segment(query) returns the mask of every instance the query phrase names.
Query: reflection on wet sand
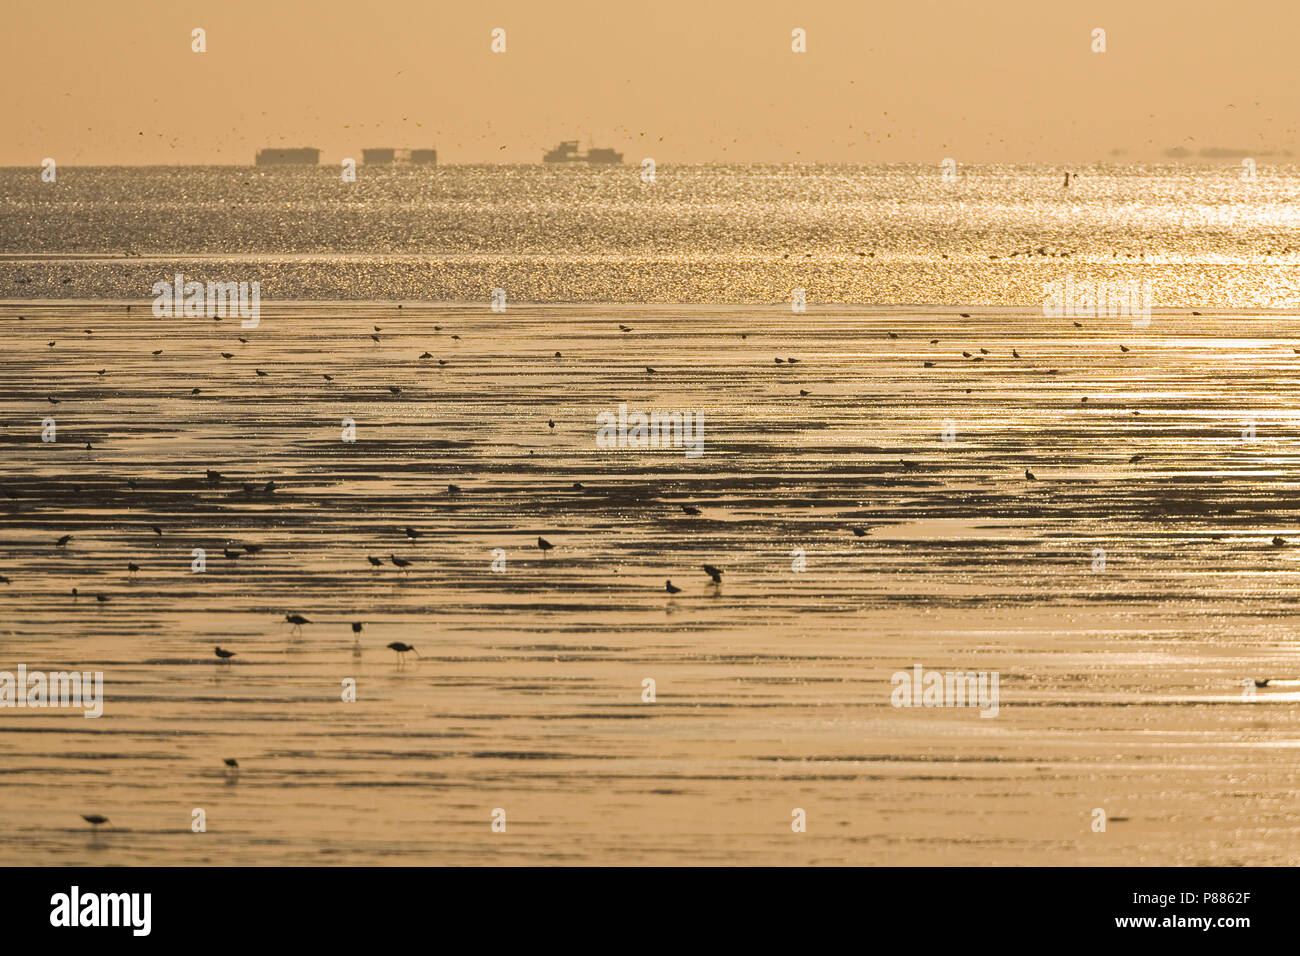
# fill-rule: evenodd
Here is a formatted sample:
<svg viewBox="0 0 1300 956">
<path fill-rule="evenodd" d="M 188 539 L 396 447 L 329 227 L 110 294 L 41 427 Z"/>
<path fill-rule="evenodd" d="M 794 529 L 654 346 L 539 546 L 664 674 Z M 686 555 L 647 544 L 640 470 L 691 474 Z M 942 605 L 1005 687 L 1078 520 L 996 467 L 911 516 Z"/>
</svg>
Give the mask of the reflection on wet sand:
<svg viewBox="0 0 1300 956">
<path fill-rule="evenodd" d="M 208 320 L 160 320 L 120 304 L 2 303 L 5 360 L 1 374 L 0 666 L 103 671 L 104 717 L 59 710 L 0 709 L 0 816 L 6 864 L 540 863 L 1295 864 L 1300 855 L 1293 805 L 1300 667 L 1292 642 L 1300 543 L 1294 400 L 1300 368 L 1289 316 L 1156 315 L 1144 330 L 1116 320 L 1048 321 L 1020 310 L 866 309 L 511 307 L 263 303 L 259 329 Z M 890 674 L 915 667 L 1000 673 L 999 712 L 890 707 Z M 596 416 L 619 407 L 703 413 L 705 453 L 598 446 Z M 193 809 L 206 811 L 207 833 L 190 832 Z M 793 809 L 807 811 L 807 833 L 791 832 Z M 1111 818 L 1104 834 L 1091 828 L 1096 807 Z M 53 418 L 58 440 L 41 442 L 43 421 Z"/>
</svg>

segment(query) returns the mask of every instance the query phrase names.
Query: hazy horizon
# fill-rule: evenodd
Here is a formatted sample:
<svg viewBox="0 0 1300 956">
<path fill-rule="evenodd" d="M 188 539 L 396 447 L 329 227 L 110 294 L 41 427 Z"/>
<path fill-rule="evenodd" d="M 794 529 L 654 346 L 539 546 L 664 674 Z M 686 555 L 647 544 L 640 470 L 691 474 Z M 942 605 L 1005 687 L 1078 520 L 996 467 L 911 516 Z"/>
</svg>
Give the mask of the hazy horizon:
<svg viewBox="0 0 1300 956">
<path fill-rule="evenodd" d="M 991 168 L 1017 166 L 1047 171 L 1060 167 L 1080 168 L 1161 167 L 1235 165 L 1248 154 L 1237 156 L 1164 158 L 1150 161 L 1118 160 L 1059 160 L 1051 163 L 977 162 L 959 164 L 964 168 Z M 344 158 L 322 155 L 318 164 L 281 164 L 260 167 L 252 160 L 223 162 L 59 163 L 58 170 L 121 168 L 238 168 L 275 169 L 332 168 Z M 934 166 L 939 165 L 921 160 L 864 161 L 840 160 L 756 161 L 734 159 L 728 160 L 677 163 L 659 162 L 659 168 L 727 166 L 860 166 L 865 168 L 900 166 Z M 358 169 L 413 169 L 460 166 L 518 167 L 543 165 L 542 160 L 509 162 L 444 160 L 440 154 L 435 166 L 422 166 L 403 163 L 364 164 L 357 149 L 354 159 Z M 1295 154 L 1287 153 L 1273 158 L 1258 152 L 1249 156 L 1277 164 L 1293 164 L 1300 161 Z M 39 163 L 0 165 L 0 170 L 41 170 Z M 625 156 L 622 166 L 634 166 L 637 162 Z"/>
<path fill-rule="evenodd" d="M 573 138 L 622 151 L 627 163 L 861 163 L 1018 163 L 1167 162 L 1175 149 L 1265 160 L 1300 151 L 1294 119 L 1300 106 L 1288 73 L 1287 44 L 1300 12 L 1273 1 L 1227 12 L 1206 2 L 1153 2 L 1137 9 L 1116 1 L 1047 11 L 1020 0 L 976 10 L 948 0 L 918 8 L 869 9 L 837 0 L 809 10 L 769 1 L 707 9 L 672 0 L 644 9 L 576 1 L 543 9 L 511 1 L 470 9 L 432 9 L 404 0 L 359 9 L 320 9 L 297 0 L 270 5 L 234 0 L 215 10 L 204 4 L 126 0 L 109 8 L 83 0 L 57 5 L 11 0 L 0 22 L 0 101 L 10 122 L 0 155 L 3 167 L 35 167 L 48 155 L 62 166 L 247 165 L 262 147 L 314 146 L 331 164 L 371 147 L 432 147 L 448 164 L 535 163 L 557 141 Z M 791 30 L 807 32 L 807 53 L 791 52 Z M 206 30 L 206 53 L 191 52 L 191 30 Z M 506 53 L 491 52 L 491 30 L 506 30 Z M 1091 33 L 1105 28 L 1107 52 L 1093 53 Z"/>
</svg>

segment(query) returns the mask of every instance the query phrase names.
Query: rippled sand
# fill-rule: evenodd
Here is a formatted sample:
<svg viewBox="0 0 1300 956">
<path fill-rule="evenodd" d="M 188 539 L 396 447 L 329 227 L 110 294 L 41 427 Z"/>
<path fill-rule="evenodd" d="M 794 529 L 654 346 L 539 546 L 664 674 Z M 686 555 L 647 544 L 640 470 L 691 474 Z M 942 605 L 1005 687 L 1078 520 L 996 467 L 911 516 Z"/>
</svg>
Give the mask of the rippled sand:
<svg viewBox="0 0 1300 956">
<path fill-rule="evenodd" d="M 1294 315 L 1156 315 L 1149 330 L 1118 320 L 1050 320 L 1013 310 L 817 309 L 564 306 L 510 309 L 373 303 L 265 305 L 261 327 L 244 332 L 233 320 L 154 320 L 146 304 L 0 303 L 5 358 L 0 370 L 1 513 L 0 668 L 103 670 L 108 701 L 98 721 L 70 711 L 0 710 L 0 864 L 852 863 L 857 864 L 1297 864 L 1300 832 L 1294 811 L 1300 692 L 1280 684 L 1243 696 L 1244 679 L 1300 677 L 1294 634 L 1300 549 L 1295 400 L 1300 374 Z M 598 449 L 594 417 L 618 404 L 705 414 L 705 456 Z M 890 707 L 891 674 L 912 668 L 1000 672 L 1000 713 Z M 399 666 L 388 642 L 411 642 L 423 656 Z M 93 836 L 78 815 L 98 812 L 113 822 Z M 207 573 L 189 572 L 194 547 L 207 549 Z M 807 810 L 808 832 L 791 833 L 791 809 Z M 39 441 L 44 418 L 57 420 L 58 442 Z M 1094 807 L 1112 817 L 1105 834 L 1091 831 Z M 191 810 L 202 807 L 209 832 L 191 833 Z M 342 419 L 357 421 L 356 444 L 341 442 Z M 643 678 L 657 681 L 657 702 L 641 702 Z M 339 700 L 345 678 L 356 678 L 358 701 Z M 725 569 L 719 588 L 699 568 L 706 562 Z M 216 663 L 215 644 L 238 652 L 230 666 Z M 287 612 L 309 617 L 300 634 L 282 621 Z M 506 810 L 507 832 L 491 831 L 493 809 Z M 506 572 L 489 570 L 495 548 L 505 549 Z M 263 546 L 228 560 L 222 547 Z"/>
</svg>

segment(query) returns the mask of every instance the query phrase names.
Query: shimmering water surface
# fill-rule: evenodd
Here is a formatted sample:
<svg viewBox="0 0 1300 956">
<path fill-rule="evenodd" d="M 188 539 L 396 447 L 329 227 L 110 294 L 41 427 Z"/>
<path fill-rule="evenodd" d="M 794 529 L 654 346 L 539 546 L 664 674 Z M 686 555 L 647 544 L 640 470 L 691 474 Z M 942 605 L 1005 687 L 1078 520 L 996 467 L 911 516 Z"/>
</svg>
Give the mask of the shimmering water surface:
<svg viewBox="0 0 1300 956">
<path fill-rule="evenodd" d="M 431 863 L 1296 864 L 1300 854 L 1295 811 L 1298 687 L 1279 683 L 1245 695 L 1243 680 L 1300 677 L 1294 634 L 1300 565 L 1300 489 L 1294 399 L 1300 380 L 1294 316 L 1157 313 L 1146 330 L 1118 320 L 1052 321 L 1014 309 L 858 308 L 532 306 L 494 315 L 484 307 L 325 303 L 268 306 L 257 330 L 226 320 L 155 320 L 142 303 L 7 302 L 1 305 L 0 442 L 3 446 L 0 644 L 4 668 L 103 670 L 108 687 L 102 719 L 65 711 L 0 710 L 0 863 Z M 595 416 L 618 405 L 704 413 L 705 455 L 597 448 Z M 1000 673 L 1000 713 L 890 707 L 891 674 L 915 665 Z M 422 656 L 399 666 L 388 642 L 410 642 Z M 105 813 L 113 827 L 91 835 L 78 814 Z M 207 573 L 191 574 L 192 549 L 207 549 Z M 808 833 L 791 833 L 792 809 L 808 812 Z M 208 833 L 190 832 L 193 808 L 206 810 Z M 58 442 L 40 441 L 43 419 L 56 419 Z M 1095 807 L 1112 818 L 1104 834 L 1091 830 Z M 719 588 L 699 569 L 707 562 L 725 570 Z M 493 809 L 506 810 L 507 832 L 491 832 Z M 300 634 L 282 621 L 287 612 L 309 617 Z M 215 662 L 216 644 L 238 652 L 230 666 Z M 357 442 L 341 441 L 343 419 L 356 420 Z M 657 702 L 642 702 L 643 679 L 657 681 Z M 339 699 L 346 678 L 357 681 L 356 703 Z"/>
<path fill-rule="evenodd" d="M 1295 308 L 1300 298 L 1300 168 L 1261 164 L 1254 180 L 1243 180 L 1241 165 L 1214 166 L 1113 166 L 1080 168 L 1067 189 L 1062 167 L 961 166 L 956 182 L 944 183 L 939 166 L 658 166 L 654 184 L 642 183 L 639 167 L 360 167 L 356 183 L 343 183 L 338 168 L 63 168 L 56 183 L 42 183 L 36 169 L 0 169 L 0 295 L 14 297 L 144 297 L 159 278 L 180 271 L 201 281 L 259 280 L 265 297 L 283 299 L 402 299 L 485 302 L 496 287 L 512 301 L 614 301 L 632 303 L 788 302 L 795 288 L 804 288 L 810 301 L 868 303 L 974 303 L 1039 306 L 1044 283 L 1064 278 L 1150 284 L 1155 302 L 1166 307 Z"/>
</svg>

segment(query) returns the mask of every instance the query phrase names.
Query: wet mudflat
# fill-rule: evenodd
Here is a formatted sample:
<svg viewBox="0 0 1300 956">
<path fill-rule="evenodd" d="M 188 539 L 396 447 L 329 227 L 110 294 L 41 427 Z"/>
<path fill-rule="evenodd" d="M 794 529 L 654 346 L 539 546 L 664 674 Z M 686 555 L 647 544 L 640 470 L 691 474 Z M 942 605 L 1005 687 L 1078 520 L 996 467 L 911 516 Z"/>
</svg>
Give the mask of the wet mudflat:
<svg viewBox="0 0 1300 956">
<path fill-rule="evenodd" d="M 1145 330 L 1119 319 L 1047 320 L 1025 309 L 861 308 L 522 306 L 494 315 L 484 306 L 264 302 L 261 324 L 153 318 L 146 303 L 0 303 L 0 575 L 0 669 L 103 671 L 105 715 L 91 721 L 75 710 L 0 709 L 0 862 L 7 864 L 484 864 L 488 863 L 1293 864 L 1300 860 L 1296 803 L 1299 687 L 1277 682 L 1247 693 L 1244 681 L 1300 679 L 1295 633 L 1300 543 L 1299 341 L 1291 315 L 1156 314 Z M 999 711 L 891 707 L 891 674 L 914 667 L 1000 674 Z M 705 450 L 600 448 L 596 416 L 628 409 L 703 414 Z M 92 835 L 79 814 L 104 813 L 112 822 Z M 807 833 L 791 833 L 792 809 L 807 811 Z M 193 809 L 207 811 L 207 833 L 190 832 Z M 1092 832 L 1094 808 L 1111 817 L 1105 833 Z M 393 640 L 420 652 L 399 664 Z M 58 440 L 40 441 L 48 417 Z"/>
</svg>

